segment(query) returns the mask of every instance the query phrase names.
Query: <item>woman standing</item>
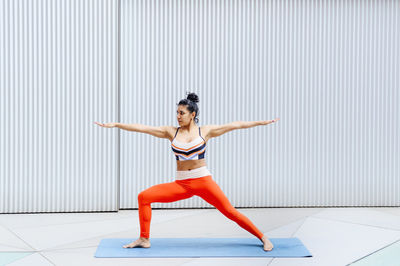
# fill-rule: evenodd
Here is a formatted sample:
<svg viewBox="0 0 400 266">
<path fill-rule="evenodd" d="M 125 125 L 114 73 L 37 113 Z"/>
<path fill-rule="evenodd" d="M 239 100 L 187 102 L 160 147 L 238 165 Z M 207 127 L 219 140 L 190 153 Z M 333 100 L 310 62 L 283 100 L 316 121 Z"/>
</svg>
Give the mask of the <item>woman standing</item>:
<svg viewBox="0 0 400 266">
<path fill-rule="evenodd" d="M 177 167 L 176 180 L 172 182 L 155 185 L 138 194 L 140 230 L 140 237 L 135 241 L 122 247 L 127 248 L 139 247 L 150 248 L 150 225 L 152 213 L 151 207 L 151 203 L 156 202 L 172 202 L 189 198 L 195 195 L 200 197 L 215 207 L 228 218 L 234 221 L 240 226 L 255 236 L 263 242 L 264 250 L 269 251 L 273 250 L 273 245 L 265 235 L 244 215 L 235 209 L 216 182 L 212 179 L 212 175 L 207 168 L 205 158 L 206 144 L 209 139 L 217 137 L 232 130 L 252 127 L 260 125 L 266 125 L 278 121 L 279 119 L 267 121 L 259 121 L 249 122 L 239 121 L 221 125 L 206 125 L 201 127 L 197 126 L 199 110 L 197 104 L 199 100 L 198 96 L 194 93 L 189 93 L 186 99 L 181 100 L 178 104 L 177 113 L 177 119 L 179 123 L 180 127 L 166 126 L 157 127 L 138 124 L 132 124 L 110 123 L 105 124 L 94 122 L 100 126 L 109 128 L 116 127 L 126 130 L 150 134 L 156 137 L 169 139 L 171 142 L 171 147 L 176 159 Z"/>
</svg>

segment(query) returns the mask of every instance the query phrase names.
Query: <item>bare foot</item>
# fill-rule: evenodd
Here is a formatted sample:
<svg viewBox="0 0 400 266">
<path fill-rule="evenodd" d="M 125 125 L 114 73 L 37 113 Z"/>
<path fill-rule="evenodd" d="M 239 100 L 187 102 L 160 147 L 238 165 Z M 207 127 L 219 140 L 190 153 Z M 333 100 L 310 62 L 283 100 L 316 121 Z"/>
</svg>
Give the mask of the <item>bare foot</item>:
<svg viewBox="0 0 400 266">
<path fill-rule="evenodd" d="M 262 242 L 264 243 L 264 250 L 266 251 L 270 251 L 272 250 L 274 246 L 273 245 L 268 238 L 264 235 L 262 238 Z"/>
<path fill-rule="evenodd" d="M 123 248 L 130 248 L 139 247 L 146 248 L 150 248 L 151 245 L 150 242 L 148 238 L 144 238 L 140 237 L 140 238 L 133 242 L 127 245 L 124 245 Z"/>
</svg>

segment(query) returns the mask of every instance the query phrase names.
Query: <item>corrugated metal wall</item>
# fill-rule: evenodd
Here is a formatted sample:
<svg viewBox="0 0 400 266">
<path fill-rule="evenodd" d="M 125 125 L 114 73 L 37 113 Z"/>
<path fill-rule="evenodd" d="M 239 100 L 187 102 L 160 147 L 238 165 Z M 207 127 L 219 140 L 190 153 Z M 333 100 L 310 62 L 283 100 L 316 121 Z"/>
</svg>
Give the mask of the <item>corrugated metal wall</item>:
<svg viewBox="0 0 400 266">
<path fill-rule="evenodd" d="M 281 117 L 277 124 L 235 131 L 209 141 L 206 159 L 213 176 L 235 207 L 272 206 L 396 206 L 400 204 L 399 187 L 399 93 L 400 1 L 212 1 L 145 1 L 121 0 L 121 122 L 157 125 L 177 125 L 175 117 L 176 103 L 185 96 L 186 89 L 197 92 L 200 97 L 200 125 L 226 123 L 239 120 L 266 120 Z M 137 193 L 151 185 L 173 181 L 176 168 L 169 141 L 138 133 L 121 131 L 121 208 L 137 208 Z M 207 203 L 195 197 L 174 203 L 154 203 L 152 207 L 210 207 Z"/>
<path fill-rule="evenodd" d="M 78 0 L 1 0 L 0 5 L 0 161 L 0 213 L 45 212 L 118 211 L 118 156 L 119 142 L 117 130 L 105 129 L 93 124 L 94 121 L 118 121 L 118 32 L 119 2 L 115 0 L 82 1 Z"/>
<path fill-rule="evenodd" d="M 400 1 L 168 1 L 106 0 L 94 1 L 60 0 L 4 1 L 0 5 L 0 213 L 92 211 L 114 211 L 119 208 L 137 208 L 137 194 L 151 185 L 173 181 L 176 167 L 169 141 L 143 134 L 95 126 L 92 121 L 177 125 L 175 116 L 176 104 L 189 89 L 200 95 L 200 125 L 225 123 L 240 120 L 267 120 L 278 117 L 282 119 L 276 124 L 234 131 L 209 141 L 206 159 L 213 176 L 235 207 L 272 206 L 398 206 L 400 201 L 399 167 L 399 88 Z M 195 198 L 173 203 L 155 203 L 152 207 L 210 207 L 205 201 Z M 121 62 L 117 60 L 121 48 Z"/>
</svg>

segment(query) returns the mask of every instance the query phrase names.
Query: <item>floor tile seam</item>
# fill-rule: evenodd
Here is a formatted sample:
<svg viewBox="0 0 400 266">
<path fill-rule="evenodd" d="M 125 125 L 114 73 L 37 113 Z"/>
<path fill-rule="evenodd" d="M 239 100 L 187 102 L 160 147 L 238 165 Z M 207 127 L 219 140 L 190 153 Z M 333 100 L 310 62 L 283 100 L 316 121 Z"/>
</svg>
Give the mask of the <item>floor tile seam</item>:
<svg viewBox="0 0 400 266">
<path fill-rule="evenodd" d="M 305 222 L 309 217 L 304 217 L 306 218 L 302 219 L 303 221 L 296 229 L 291 235 L 291 238 L 294 238 L 295 235 L 304 224 Z"/>
<path fill-rule="evenodd" d="M 37 250 L 22 238 L 18 236 L 15 232 L 6 227 L 3 227 L 13 235 L 19 239 L 24 243 L 30 248 L 33 250 Z"/>
<path fill-rule="evenodd" d="M 296 233 L 297 233 L 304 224 L 308 218 L 312 217 L 312 215 L 310 216 L 305 218 L 303 221 L 298 227 L 291 235 L 292 238 L 294 238 Z M 308 247 L 307 249 L 310 253 L 313 257 L 311 250 L 310 251 Z"/>
<path fill-rule="evenodd" d="M 68 225 L 78 224 L 82 224 L 96 222 L 106 222 L 104 221 L 85 221 L 83 222 L 78 222 L 68 223 L 54 224 L 50 224 L 39 226 L 18 227 L 8 228 L 11 230 L 30 229 L 38 229 L 45 228 L 51 226 Z"/>
<path fill-rule="evenodd" d="M 0 251 L 0 255 L 2 253 L 32 253 L 39 252 L 35 250 L 35 251 L 26 250 L 22 251 L 14 251 L 10 250 L 12 251 Z"/>
<path fill-rule="evenodd" d="M 27 227 L 27 226 L 14 227 L 11 229 L 34 229 L 44 227 L 60 225 L 67 225 L 78 224 L 96 222 L 105 222 L 115 220 L 130 219 L 133 217 L 129 217 L 124 218 L 114 218 L 103 220 L 84 221 L 74 222 L 59 223 L 53 224 L 49 224 L 38 226 L 31 226 Z"/>
<path fill-rule="evenodd" d="M 376 253 L 396 243 L 400 241 L 400 238 L 391 243 L 377 250 L 373 251 L 373 252 L 366 255 L 346 265 L 346 266 L 349 265 L 350 265 L 359 261 L 370 256 L 371 256 Z"/>
<path fill-rule="evenodd" d="M 65 223 L 50 224 L 41 226 L 33 226 L 25 227 L 27 226 L 19 227 L 7 228 L 12 230 L 17 229 L 31 229 L 44 228 L 49 226 L 64 225 L 80 224 L 84 223 L 99 222 L 105 222 L 113 220 L 131 219 L 133 217 L 129 218 L 127 217 L 125 218 L 115 218 L 104 220 L 86 221 L 75 222 Z M 182 217 L 188 217 L 197 214 L 190 214 L 188 215 L 184 215 L 179 217 L 173 218 L 170 220 L 178 219 Z M 206 213 L 210 211 L 205 211 L 201 213 Z M 135 217 L 138 219 L 138 216 Z M 3 227 L 7 227 L 5 226 L 3 225 Z"/>
<path fill-rule="evenodd" d="M 56 266 L 56 264 L 54 263 L 42 254 L 37 250 L 33 250 L 35 251 L 8 251 L 4 252 L 0 251 L 0 253 L 32 253 L 22 258 L 20 258 L 17 260 L 16 261 L 24 259 L 35 254 L 39 254 L 41 256 L 46 260 L 50 262 L 51 264 Z"/>
<path fill-rule="evenodd" d="M 288 222 L 290 223 L 285 223 L 285 224 L 274 227 L 267 231 L 272 231 L 280 228 L 284 226 L 287 226 L 293 223 L 300 222 L 298 221 L 304 220 L 303 223 L 300 224 L 296 231 L 297 233 L 297 231 L 304 223 L 307 218 L 312 217 L 312 215 L 308 215 L 304 216 L 300 218 L 296 218 L 296 220 L 294 221 Z M 294 234 L 293 232 L 292 237 Z M 314 213 L 313 215 L 315 215 Z"/>
<path fill-rule="evenodd" d="M 25 249 L 18 246 L 15 246 L 7 244 L 0 243 L 1 246 L 3 246 L 12 248 Z M 0 252 L 2 252 L 1 250 Z"/>
<path fill-rule="evenodd" d="M 29 228 L 33 229 L 36 228 L 52 226 L 59 225 L 77 224 L 81 223 L 98 222 L 103 222 L 111 220 L 129 219 L 128 218 L 128 217 L 126 218 L 114 218 L 103 220 L 96 220 L 90 221 L 90 220 L 75 222 L 57 223 L 53 224 L 49 224 L 37 226 L 23 226 L 15 227 L 11 228 L 3 225 L 3 226 L 8 228 L 12 230 L 15 229 L 22 229 Z"/>
<path fill-rule="evenodd" d="M 48 249 L 42 249 L 38 251 L 58 250 L 57 249 L 53 249 L 64 245 L 71 245 L 75 243 L 80 243 L 78 242 L 94 240 L 97 238 L 102 238 L 99 241 L 100 241 L 105 238 L 105 237 L 108 234 L 104 235 L 103 235 L 92 237 L 87 238 L 76 241 L 64 243 L 59 245 L 54 246 Z M 129 239 L 133 239 L 135 238 L 131 238 L 127 237 Z M 81 248 L 86 248 L 84 247 L 78 247 Z M 68 248 L 62 248 L 65 249 L 70 249 Z M 77 249 L 75 248 L 69 248 L 72 249 Z M 86 246 L 89 247 L 93 247 L 91 246 Z M 99 244 L 97 246 L 101 243 L 99 242 Z M 116 233 L 118 233 L 117 231 Z"/>
<path fill-rule="evenodd" d="M 390 209 L 383 210 L 385 209 L 381 208 L 383 209 L 377 208 L 375 209 L 371 209 L 374 211 L 382 212 L 386 214 L 390 213 L 391 215 L 398 216 L 400 217 L 400 213 L 396 214 L 398 213 L 392 213 Z M 400 207 L 394 207 L 391 209 L 395 208 L 400 210 Z"/>
<path fill-rule="evenodd" d="M 0 218 L 0 225 L 11 230 L 18 229 L 32 229 L 36 228 L 52 226 L 57 225 L 63 225 L 78 224 L 82 223 L 99 222 L 109 221 L 116 220 L 129 219 L 133 217 L 124 217 L 122 218 L 112 218 L 104 220 L 96 220 L 90 221 L 90 220 L 74 222 L 64 223 L 49 224 L 41 226 L 32 226 L 28 227 L 24 226 L 16 227 L 11 228 L 6 225 L 2 224 Z M 201 213 L 201 214 L 206 213 L 217 210 L 215 207 L 213 208 L 207 208 L 207 210 L 203 210 Z M 173 218 L 170 220 L 178 219 L 182 217 L 188 217 L 193 216 L 198 214 L 196 213 L 197 214 L 192 214 L 180 216 L 180 217 Z M 139 217 L 137 216 L 136 216 L 137 218 Z"/>
<path fill-rule="evenodd" d="M 52 265 L 56 266 L 56 264 L 54 263 L 48 258 L 43 254 L 42 255 L 39 251 L 38 254 L 44 258 L 45 260 L 49 261 Z"/>
<path fill-rule="evenodd" d="M 71 245 L 75 243 L 78 243 L 84 241 L 89 241 L 97 239 L 95 238 L 100 238 L 99 242 L 111 233 L 106 233 L 108 234 L 99 235 L 87 238 L 86 238 L 76 241 L 69 242 L 54 246 L 52 248 L 48 249 L 44 249 L 44 251 L 51 250 L 57 250 L 53 248 L 56 248 L 65 245 Z M 112 232 L 111 234 L 115 234 L 126 231 L 127 230 L 123 230 L 123 231 Z M 126 237 L 124 238 L 131 239 L 136 239 L 133 237 Z M 137 229 L 140 228 L 138 227 L 140 226 L 133 227 Z M 89 247 L 93 247 L 91 246 L 86 246 Z M 69 248 L 64 248 L 67 249 Z M 152 224 L 153 226 L 153 223 Z"/>
<path fill-rule="evenodd" d="M 103 238 L 111 233 L 106 233 L 108 234 L 100 235 L 83 239 L 76 241 L 66 243 L 53 247 L 56 247 L 64 245 L 70 245 L 76 243 L 78 243 L 82 241 L 89 241 L 93 239 L 100 238 L 98 237 Z M 168 222 L 172 220 L 181 218 L 182 217 L 178 217 L 169 220 L 156 222 L 157 223 L 152 222 L 152 226 L 166 222 Z M 114 234 L 126 231 L 127 230 L 123 230 L 123 231 L 112 232 L 111 234 Z M 137 225 L 134 227 L 133 228 L 137 229 L 141 226 L 139 225 Z M 193 215 L 189 215 L 187 216 L 181 216 L 184 217 L 188 217 Z M 127 237 L 125 238 L 132 239 L 128 237 Z"/>
<path fill-rule="evenodd" d="M 303 221 L 291 235 L 292 239 L 294 236 L 300 228 L 305 222 L 307 218 L 311 216 L 311 215 L 308 216 L 304 217 L 295 221 L 296 222 L 292 222 L 284 225 L 283 226 L 289 225 L 289 224 L 297 222 L 303 220 Z M 273 259 L 266 265 L 269 266 L 275 259 L 276 258 L 271 258 Z M 282 227 L 281 225 L 280 227 Z"/>
<path fill-rule="evenodd" d="M 97 245 L 83 246 L 79 247 L 75 247 L 61 248 L 52 249 L 54 248 L 47 249 L 43 249 L 37 251 L 39 252 L 50 252 L 66 250 L 74 250 L 81 249 L 92 248 L 96 248 L 100 245 L 99 244 Z"/>
<path fill-rule="evenodd" d="M 377 214 L 377 215 L 380 214 L 385 213 L 383 214 L 395 216 L 396 218 L 400 218 L 400 214 L 395 214 L 389 213 L 385 211 L 377 209 L 370 208 L 366 209 L 370 212 L 373 212 Z M 359 208 L 357 209 L 362 209 L 363 211 L 363 208 Z"/>
<path fill-rule="evenodd" d="M 358 223 L 346 221 L 339 220 L 330 218 L 326 218 L 314 216 L 309 217 L 311 218 L 315 218 L 316 219 L 332 221 L 344 223 L 349 224 L 359 225 L 371 227 L 375 228 L 391 230 L 395 231 L 399 231 L 400 233 L 400 229 L 397 229 L 385 227 L 371 225 Z"/>
<path fill-rule="evenodd" d="M 381 214 L 383 213 L 387 215 L 389 214 L 390 215 L 394 216 L 400 220 L 400 214 L 396 214 L 389 212 L 391 211 L 378 210 L 374 209 L 376 210 L 368 210 L 371 211 L 377 212 L 377 214 Z"/>
<path fill-rule="evenodd" d="M 4 228 L 9 231 L 23 242 L 32 249 L 32 250 L 28 252 L 33 252 L 42 251 L 37 249 L 36 249 L 24 240 L 21 238 L 16 234 L 14 232 L 7 228 Z M 94 236 L 96 237 L 87 238 L 82 240 L 71 242 L 65 243 L 61 245 L 70 244 L 77 243 L 82 241 L 86 241 L 92 239 L 94 239 L 100 236 Z M 118 233 L 119 232 L 114 232 L 114 233 Z M 120 232 L 122 231 L 118 231 Z M 55 247 L 57 247 L 56 245 Z"/>
</svg>

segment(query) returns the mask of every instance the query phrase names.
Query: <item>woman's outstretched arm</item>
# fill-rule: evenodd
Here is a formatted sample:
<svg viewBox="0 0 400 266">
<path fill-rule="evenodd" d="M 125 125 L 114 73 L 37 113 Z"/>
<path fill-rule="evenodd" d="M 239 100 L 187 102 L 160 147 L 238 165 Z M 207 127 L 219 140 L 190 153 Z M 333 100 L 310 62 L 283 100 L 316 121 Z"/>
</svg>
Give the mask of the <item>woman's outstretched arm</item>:
<svg viewBox="0 0 400 266">
<path fill-rule="evenodd" d="M 207 125 L 203 127 L 207 130 L 207 137 L 210 138 L 218 137 L 219 136 L 233 130 L 253 127 L 261 125 L 266 125 L 272 123 L 273 123 L 279 120 L 279 118 L 273 120 L 259 121 L 237 121 L 225 124 L 219 125 Z"/>
<path fill-rule="evenodd" d="M 169 126 L 152 126 L 141 124 L 134 124 L 114 123 L 106 123 L 106 124 L 95 122 L 97 125 L 108 128 L 117 127 L 124 130 L 137 132 L 149 134 L 159 138 L 170 138 L 170 136 L 169 132 L 171 127 Z"/>
<path fill-rule="evenodd" d="M 238 124 L 239 122 L 240 127 L 238 127 L 242 129 L 244 128 L 248 128 L 257 126 L 262 125 L 267 125 L 271 123 L 273 123 L 279 120 L 279 118 L 277 118 L 277 119 L 261 121 L 237 121 Z"/>
</svg>

